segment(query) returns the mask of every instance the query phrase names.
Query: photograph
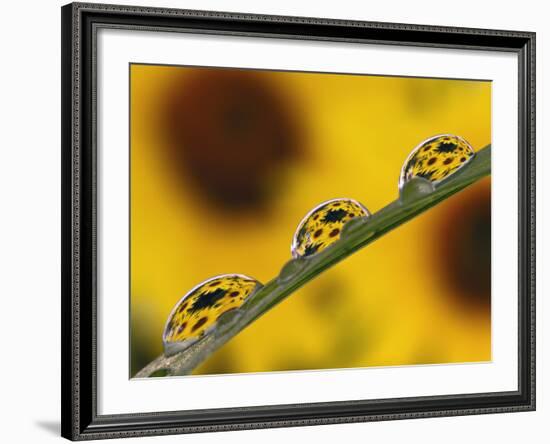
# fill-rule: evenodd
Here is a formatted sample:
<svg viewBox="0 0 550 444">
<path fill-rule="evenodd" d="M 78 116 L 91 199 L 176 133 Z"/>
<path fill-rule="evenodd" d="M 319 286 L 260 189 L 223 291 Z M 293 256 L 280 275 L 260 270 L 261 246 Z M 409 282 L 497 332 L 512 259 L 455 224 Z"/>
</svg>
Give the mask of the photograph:
<svg viewBox="0 0 550 444">
<path fill-rule="evenodd" d="M 367 218 L 399 197 L 405 185 L 415 178 L 436 185 L 467 168 L 478 152 L 491 144 L 491 80 L 409 77 L 146 64 L 130 64 L 130 332 L 131 342 L 130 371 L 131 377 L 162 353 L 175 354 L 216 333 L 226 313 L 237 313 L 292 258 L 311 258 L 341 239 L 343 227 L 352 219 Z M 321 274 L 256 319 L 232 339 L 186 373 L 196 375 L 479 362 L 491 360 L 491 180 L 489 175 Z M 155 376 L 168 376 L 169 372 L 158 371 Z"/>
</svg>

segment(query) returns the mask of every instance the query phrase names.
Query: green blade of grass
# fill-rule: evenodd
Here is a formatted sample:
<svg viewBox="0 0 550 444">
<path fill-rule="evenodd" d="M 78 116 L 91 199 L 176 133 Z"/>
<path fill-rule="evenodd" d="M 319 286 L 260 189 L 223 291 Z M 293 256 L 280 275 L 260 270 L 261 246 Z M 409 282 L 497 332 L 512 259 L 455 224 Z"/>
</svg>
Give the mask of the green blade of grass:
<svg viewBox="0 0 550 444">
<path fill-rule="evenodd" d="M 188 348 L 172 356 L 161 355 L 137 373 L 135 377 L 147 377 L 158 374 L 158 370 L 166 370 L 166 374 L 174 376 L 189 374 L 219 348 L 254 321 L 306 283 L 313 279 L 324 271 L 385 234 L 491 173 L 491 146 L 489 145 L 476 153 L 475 158 L 449 177 L 434 187 L 425 180 L 414 180 L 405 186 L 400 197 L 368 218 L 352 219 L 344 228 L 340 239 L 330 246 L 316 254 L 305 258 L 292 259 L 284 265 L 279 275 L 257 291 L 238 309 L 228 312 L 220 317 L 217 329 Z"/>
</svg>

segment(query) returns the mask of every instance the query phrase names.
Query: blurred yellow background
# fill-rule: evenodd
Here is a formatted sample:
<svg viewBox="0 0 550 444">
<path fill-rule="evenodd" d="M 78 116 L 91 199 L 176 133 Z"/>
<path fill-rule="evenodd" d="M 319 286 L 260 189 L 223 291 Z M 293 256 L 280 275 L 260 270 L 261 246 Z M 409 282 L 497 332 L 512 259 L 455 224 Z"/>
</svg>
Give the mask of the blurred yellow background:
<svg viewBox="0 0 550 444">
<path fill-rule="evenodd" d="M 399 170 L 410 151 L 424 139 L 443 132 L 463 136 L 477 151 L 491 142 L 491 82 L 475 81 L 142 65 L 133 64 L 131 74 L 131 375 L 162 352 L 162 330 L 172 307 L 190 288 L 213 275 L 240 272 L 267 283 L 290 257 L 290 244 L 296 227 L 306 212 L 325 200 L 342 196 L 358 200 L 373 213 L 397 198 Z M 196 370 L 195 374 L 229 373 L 482 361 L 491 360 L 490 277 L 490 181 L 489 177 L 395 230 L 319 276 L 244 330 Z"/>
</svg>

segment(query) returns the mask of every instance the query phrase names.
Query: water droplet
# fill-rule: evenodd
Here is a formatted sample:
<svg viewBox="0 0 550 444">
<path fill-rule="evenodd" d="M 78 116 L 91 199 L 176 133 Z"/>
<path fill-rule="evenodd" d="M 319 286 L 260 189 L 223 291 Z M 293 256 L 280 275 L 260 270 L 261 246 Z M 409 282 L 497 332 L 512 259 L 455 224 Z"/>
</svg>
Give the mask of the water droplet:
<svg viewBox="0 0 550 444">
<path fill-rule="evenodd" d="M 453 174 L 473 159 L 475 155 L 474 150 L 468 142 L 459 136 L 448 134 L 433 136 L 419 144 L 408 156 L 402 168 L 399 180 L 399 190 L 401 190 L 408 181 L 415 177 L 421 177 L 435 184 L 440 182 Z"/>
<path fill-rule="evenodd" d="M 351 220 L 358 217 L 366 217 L 370 216 L 369 211 L 360 203 L 352 199 L 344 198 L 328 200 L 319 205 L 309 212 L 301 221 L 294 235 L 291 247 L 291 251 L 294 258 L 310 256 L 321 251 L 338 240 L 341 234 L 341 231 L 346 223 Z"/>
<path fill-rule="evenodd" d="M 403 202 L 410 202 L 422 197 L 431 193 L 435 190 L 434 184 L 428 180 L 421 177 L 414 177 L 406 182 L 400 190 L 400 200 Z"/>
<path fill-rule="evenodd" d="M 227 274 L 213 277 L 197 285 L 181 298 L 171 311 L 164 329 L 163 340 L 165 355 L 171 355 L 186 349 L 201 338 L 211 333 L 217 328 L 220 319 L 225 313 L 239 308 L 261 285 L 257 280 L 241 274 Z"/>
<path fill-rule="evenodd" d="M 298 257 L 290 260 L 285 264 L 281 270 L 277 279 L 281 283 L 285 283 L 287 282 L 301 272 L 306 268 L 309 262 L 307 257 Z"/>
</svg>

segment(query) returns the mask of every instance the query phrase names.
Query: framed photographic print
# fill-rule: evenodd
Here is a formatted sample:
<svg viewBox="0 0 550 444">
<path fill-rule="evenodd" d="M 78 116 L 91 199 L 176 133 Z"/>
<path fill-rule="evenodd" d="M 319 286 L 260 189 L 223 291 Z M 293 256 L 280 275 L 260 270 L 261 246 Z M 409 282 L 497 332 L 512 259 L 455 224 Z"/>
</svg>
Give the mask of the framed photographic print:
<svg viewBox="0 0 550 444">
<path fill-rule="evenodd" d="M 75 3 L 62 7 L 62 436 L 76 440 L 534 410 L 535 406 L 535 34 L 523 32 Z"/>
</svg>

